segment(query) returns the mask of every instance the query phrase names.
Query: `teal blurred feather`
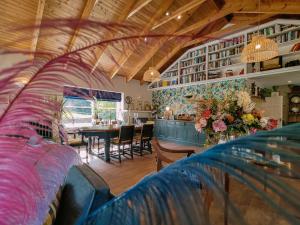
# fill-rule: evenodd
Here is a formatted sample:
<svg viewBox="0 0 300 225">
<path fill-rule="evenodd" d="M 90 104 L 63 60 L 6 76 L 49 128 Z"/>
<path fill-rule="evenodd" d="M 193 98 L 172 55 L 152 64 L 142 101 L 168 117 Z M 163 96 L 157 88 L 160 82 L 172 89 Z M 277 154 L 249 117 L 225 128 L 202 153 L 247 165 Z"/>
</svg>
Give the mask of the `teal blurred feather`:
<svg viewBox="0 0 300 225">
<path fill-rule="evenodd" d="M 289 224 L 299 224 L 300 206 L 300 197 L 299 190 L 289 184 L 286 180 L 296 176 L 298 180 L 298 188 L 300 178 L 299 169 L 283 167 L 269 158 L 255 154 L 254 150 L 263 153 L 280 155 L 282 161 L 289 161 L 299 166 L 300 158 L 299 152 L 300 148 L 300 123 L 272 131 L 259 132 L 255 135 L 242 137 L 224 144 L 217 145 L 202 153 L 197 154 L 192 157 L 178 161 L 157 173 L 145 178 L 129 190 L 96 211 L 89 218 L 85 225 L 120 224 L 132 225 L 173 224 L 189 225 L 196 224 L 213 224 L 205 206 L 205 198 L 204 189 L 212 192 L 215 202 L 221 211 L 225 208 L 223 200 L 227 195 L 224 189 L 224 180 L 221 176 L 226 172 L 229 176 L 231 181 L 235 181 L 248 188 L 248 192 L 243 194 L 251 196 L 257 195 L 263 204 L 265 204 L 276 213 L 278 217 L 284 220 Z M 241 209 L 229 195 L 228 202 L 229 224 L 253 224 L 253 221 L 249 221 L 244 215 Z M 286 179 L 268 172 L 263 167 L 274 168 L 278 171 L 286 173 Z M 257 165 L 253 162 L 263 163 L 264 167 Z M 278 202 L 278 198 L 282 200 L 280 205 Z M 245 160 L 250 158 L 252 162 Z"/>
</svg>

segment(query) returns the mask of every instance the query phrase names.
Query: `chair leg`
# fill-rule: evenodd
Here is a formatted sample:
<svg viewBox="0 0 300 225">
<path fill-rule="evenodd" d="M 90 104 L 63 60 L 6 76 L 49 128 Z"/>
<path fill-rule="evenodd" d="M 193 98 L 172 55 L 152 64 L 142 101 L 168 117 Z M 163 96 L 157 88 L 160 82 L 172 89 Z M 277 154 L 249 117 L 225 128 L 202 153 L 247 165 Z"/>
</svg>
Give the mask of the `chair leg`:
<svg viewBox="0 0 300 225">
<path fill-rule="evenodd" d="M 151 142 L 152 141 L 148 140 L 148 147 L 151 154 L 152 154 L 152 149 Z"/>
<path fill-rule="evenodd" d="M 133 159 L 133 143 L 131 143 L 130 146 L 131 147 L 130 150 L 131 155 L 131 159 Z"/>
<path fill-rule="evenodd" d="M 119 159 L 119 163 L 121 163 L 121 152 L 120 145 L 118 145 L 118 151 Z"/>
<path fill-rule="evenodd" d="M 140 140 L 140 144 L 139 148 L 140 152 L 140 155 L 143 156 L 143 142 L 144 141 Z"/>
<path fill-rule="evenodd" d="M 89 158 L 88 145 L 86 145 L 86 161 L 87 165 L 89 162 Z"/>
</svg>

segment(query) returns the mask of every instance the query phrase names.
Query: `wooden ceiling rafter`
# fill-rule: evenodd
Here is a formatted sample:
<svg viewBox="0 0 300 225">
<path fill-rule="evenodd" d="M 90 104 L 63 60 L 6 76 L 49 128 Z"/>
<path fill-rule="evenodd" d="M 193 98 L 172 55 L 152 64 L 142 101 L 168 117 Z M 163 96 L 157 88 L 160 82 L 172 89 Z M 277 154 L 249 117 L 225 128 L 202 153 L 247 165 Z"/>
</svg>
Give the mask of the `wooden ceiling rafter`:
<svg viewBox="0 0 300 225">
<path fill-rule="evenodd" d="M 156 12 L 151 18 L 149 22 L 148 22 L 146 26 L 141 33 L 141 35 L 143 35 L 150 31 L 153 25 L 158 19 L 171 5 L 174 0 L 164 0 L 162 4 L 161 4 L 159 8 Z M 119 61 L 119 64 L 114 66 L 114 67 L 110 73 L 112 78 L 118 73 L 121 68 L 127 61 L 133 53 L 134 53 L 135 49 L 131 49 L 126 55 L 124 54 Z M 137 45 L 142 42 L 141 40 Z"/>
<path fill-rule="evenodd" d="M 134 15 L 147 5 L 151 3 L 154 0 L 139 0 L 133 7 L 133 8 L 129 14 L 128 13 L 127 19 L 133 16 Z"/>
<path fill-rule="evenodd" d="M 220 38 L 222 37 L 241 30 L 249 28 L 253 24 L 257 23 L 264 20 L 268 19 L 271 17 L 277 15 L 275 14 L 263 14 L 260 16 L 249 16 L 247 20 L 247 18 L 245 18 L 245 15 L 239 16 L 240 15 L 235 15 L 231 21 L 234 25 L 231 26 L 227 28 L 220 30 L 218 30 L 209 34 L 209 38 L 207 37 L 200 37 L 185 44 L 184 47 L 189 47 L 206 41 L 210 38 Z"/>
<path fill-rule="evenodd" d="M 35 24 L 35 28 L 33 32 L 33 38 L 31 44 L 31 49 L 30 49 L 33 54 L 32 55 L 32 59 L 35 57 L 34 53 L 36 50 L 39 37 L 40 30 L 40 26 L 42 21 L 44 9 L 45 8 L 46 0 L 38 0 L 37 10 L 36 13 Z"/>
<path fill-rule="evenodd" d="M 207 0 L 193 0 L 188 3 L 177 9 L 175 12 L 171 13 L 171 15 L 167 16 L 166 16 L 157 22 L 152 28 L 152 30 L 153 30 L 163 25 L 172 20 L 177 18 L 179 16 L 183 16 L 181 15 L 190 10 L 191 10 L 196 7 L 205 2 Z"/>
<path fill-rule="evenodd" d="M 230 5 L 224 3 L 223 5 L 221 1 L 216 0 L 212 0 L 209 2 L 211 2 L 214 8 L 213 8 L 209 14 L 209 15 L 193 24 L 176 32 L 175 35 L 182 35 L 187 33 L 192 32 L 198 29 L 203 28 L 210 23 L 218 20 L 219 19 L 223 18 L 229 14 L 231 13 L 232 9 L 238 9 L 242 8 L 243 5 L 237 4 L 239 5 L 234 5 L 230 4 Z M 174 56 L 178 51 L 182 49 L 185 43 L 181 42 L 176 44 L 176 47 L 173 48 L 171 52 L 166 53 L 167 56 L 160 60 L 161 61 L 154 66 L 158 70 Z"/>
<path fill-rule="evenodd" d="M 260 7 L 258 5 L 258 1 L 252 1 L 252 4 L 248 4 L 247 6 L 240 10 L 236 11 L 234 11 L 234 13 L 253 14 L 258 14 L 256 13 L 265 14 L 300 14 L 300 2 L 297 0 L 286 0 L 282 1 L 274 0 L 268 0 L 270 1 L 265 1 L 261 2 Z"/>
<path fill-rule="evenodd" d="M 170 38 L 166 37 L 160 40 L 147 52 L 137 64 L 130 72 L 126 77 L 127 77 L 127 82 L 134 78 L 135 76 L 143 67 L 156 53 Z M 171 29 L 166 32 L 171 33 L 173 33 L 183 25 L 193 14 L 196 11 L 198 7 L 195 8 L 191 10 L 189 15 L 187 15 L 180 20 L 178 22 L 176 27 L 172 27 Z"/>
<path fill-rule="evenodd" d="M 116 20 L 116 22 L 122 22 L 126 21 L 127 18 L 132 9 L 132 8 L 136 2 L 136 0 L 127 0 L 127 3 L 125 8 L 123 9 L 122 14 L 120 14 Z M 101 58 L 108 46 L 106 46 L 102 48 L 96 53 L 97 57 L 96 61 L 93 67 L 92 72 L 96 69 L 99 64 L 101 60 Z M 108 33 L 105 38 L 109 38 L 109 37 L 117 35 L 116 34 L 116 32 L 108 32 Z"/>
<path fill-rule="evenodd" d="M 177 35 L 182 35 L 187 33 L 192 32 L 200 28 L 205 26 L 210 23 L 215 21 L 228 15 L 235 11 L 237 11 L 241 9 L 246 6 L 247 2 L 248 1 L 239 1 L 237 2 L 227 2 L 220 8 L 215 8 L 210 14 L 210 15 L 201 20 L 200 20 L 193 24 L 189 26 L 182 29 L 175 33 Z"/>
<path fill-rule="evenodd" d="M 82 12 L 79 22 L 79 24 L 81 20 L 88 19 L 90 16 L 98 1 L 99 0 L 87 0 Z M 74 33 L 71 38 L 69 44 L 67 48 L 67 52 L 71 51 L 75 44 L 77 38 L 80 32 L 80 26 L 78 25 L 74 32 Z"/>
</svg>

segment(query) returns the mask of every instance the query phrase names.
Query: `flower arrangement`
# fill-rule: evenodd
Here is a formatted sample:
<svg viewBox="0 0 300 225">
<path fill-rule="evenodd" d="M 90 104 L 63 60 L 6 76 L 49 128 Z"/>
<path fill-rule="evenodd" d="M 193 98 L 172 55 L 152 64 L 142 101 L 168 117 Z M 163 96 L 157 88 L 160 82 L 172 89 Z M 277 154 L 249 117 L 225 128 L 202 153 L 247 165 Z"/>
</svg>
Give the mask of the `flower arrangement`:
<svg viewBox="0 0 300 225">
<path fill-rule="evenodd" d="M 277 120 L 262 116 L 262 112 L 256 109 L 254 103 L 249 95 L 247 91 L 237 91 L 239 92 L 232 93 L 226 96 L 221 100 L 211 97 L 208 99 L 201 99 L 197 101 L 197 110 L 195 127 L 198 132 L 205 132 L 207 137 L 208 144 L 213 144 L 218 143 L 222 139 L 226 139 L 226 137 L 239 136 L 254 133 L 258 130 L 270 130 L 277 127 Z"/>
</svg>

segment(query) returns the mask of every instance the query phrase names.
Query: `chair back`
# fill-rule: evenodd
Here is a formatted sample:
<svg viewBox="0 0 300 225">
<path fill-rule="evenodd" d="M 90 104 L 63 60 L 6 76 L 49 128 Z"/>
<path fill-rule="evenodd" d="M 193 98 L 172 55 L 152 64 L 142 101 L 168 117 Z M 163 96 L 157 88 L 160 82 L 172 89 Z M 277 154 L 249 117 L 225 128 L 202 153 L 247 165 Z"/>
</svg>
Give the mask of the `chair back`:
<svg viewBox="0 0 300 225">
<path fill-rule="evenodd" d="M 121 126 L 119 136 L 120 141 L 132 141 L 134 136 L 134 126 L 132 125 L 128 125 L 124 126 Z"/>
<path fill-rule="evenodd" d="M 142 138 L 147 138 L 152 139 L 153 135 L 153 124 L 144 124 L 142 128 L 141 135 Z"/>
<path fill-rule="evenodd" d="M 187 155 L 188 158 L 191 154 L 195 153 L 194 150 L 190 149 L 169 149 L 161 146 L 156 138 L 153 138 L 152 141 L 152 145 L 155 151 L 156 151 L 157 163 L 157 171 L 161 170 L 163 167 L 163 162 L 169 164 L 174 162 L 174 160 L 168 158 L 162 153 L 172 153 L 176 154 L 179 153 L 183 153 Z"/>
</svg>

